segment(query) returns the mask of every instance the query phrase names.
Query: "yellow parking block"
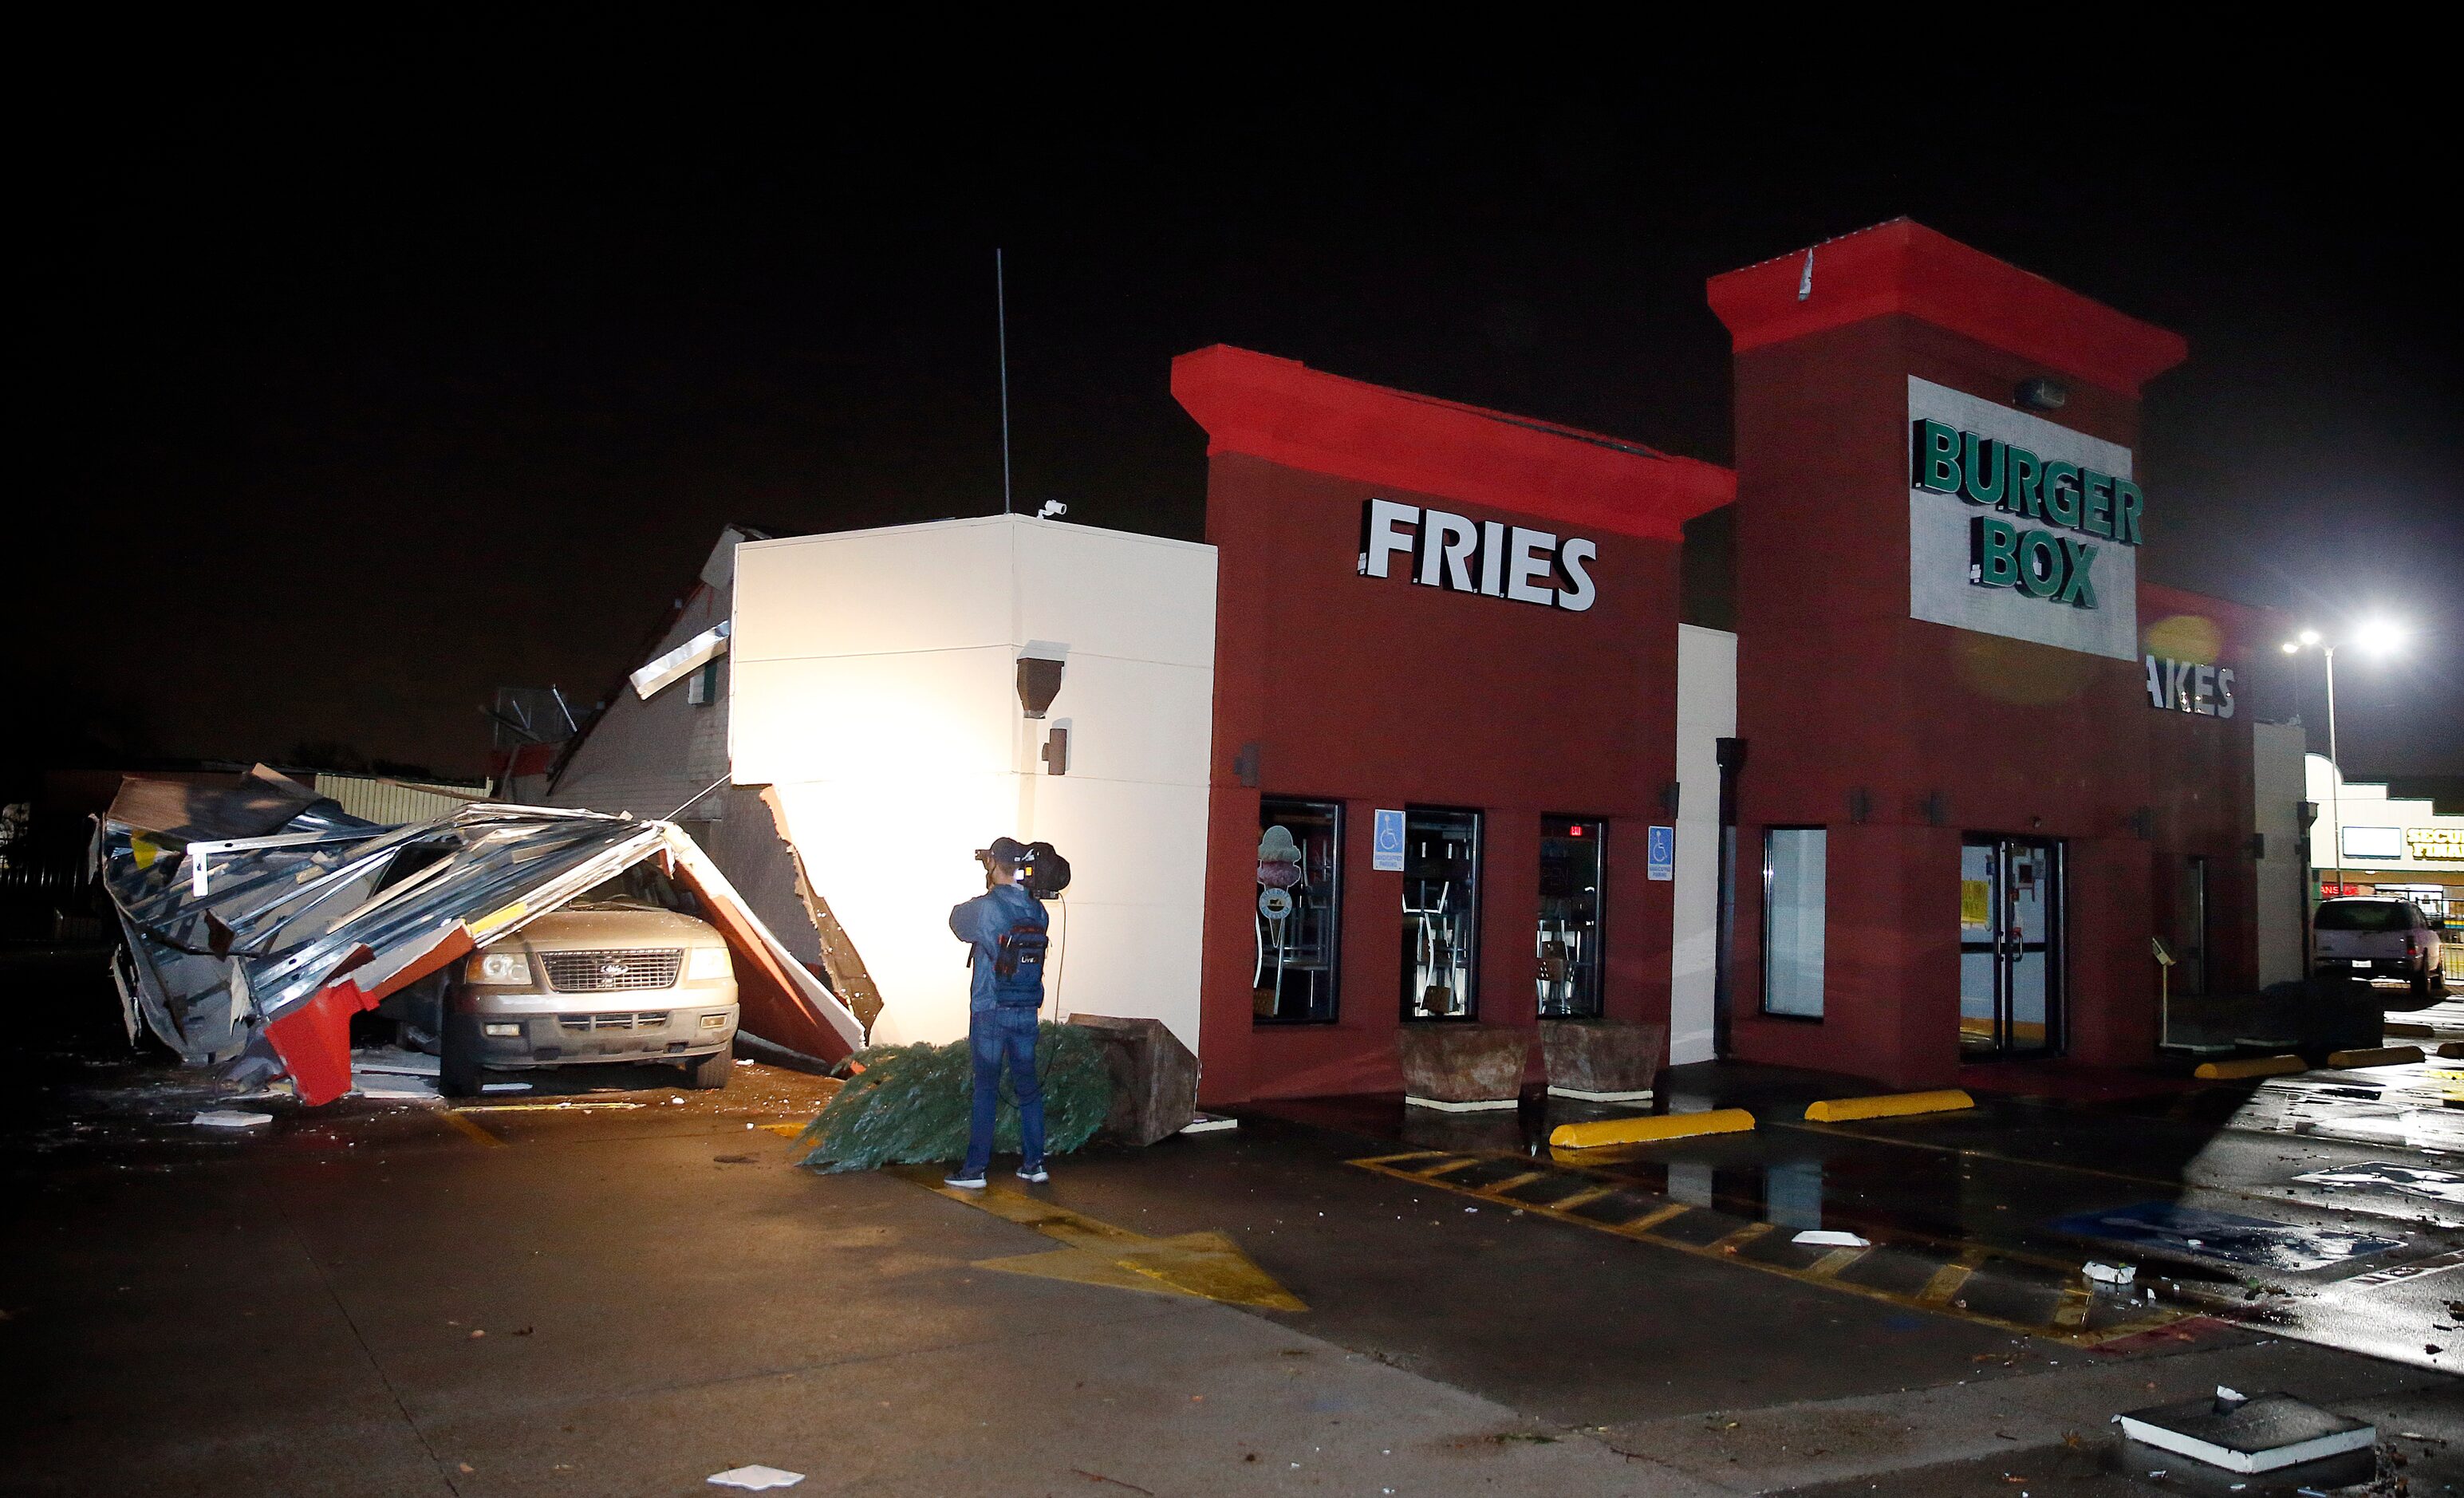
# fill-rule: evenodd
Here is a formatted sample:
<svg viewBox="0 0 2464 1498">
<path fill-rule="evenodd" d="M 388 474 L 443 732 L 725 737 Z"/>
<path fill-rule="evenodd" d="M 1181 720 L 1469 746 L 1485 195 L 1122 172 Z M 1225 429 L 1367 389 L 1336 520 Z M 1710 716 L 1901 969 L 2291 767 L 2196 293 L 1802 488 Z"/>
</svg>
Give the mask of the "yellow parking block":
<svg viewBox="0 0 2464 1498">
<path fill-rule="evenodd" d="M 1963 1090 L 1952 1089 L 1816 1101 L 1807 1107 L 1804 1116 L 1808 1121 L 1827 1122 L 1973 1109 L 1973 1098 Z"/>
<path fill-rule="evenodd" d="M 1702 1112 L 1607 1119 L 1558 1125 L 1550 1135 L 1551 1148 L 1583 1149 L 1623 1144 L 1649 1143 L 1704 1135 L 1752 1131 L 1756 1120 L 1748 1110 L 1729 1108 Z"/>
<path fill-rule="evenodd" d="M 2234 1079 L 2295 1074 L 2308 1069 L 2306 1064 L 2298 1055 L 2284 1054 L 2266 1057 L 2243 1058 L 2203 1063 L 2195 1068 L 2193 1075 L 2202 1080 Z"/>
<path fill-rule="evenodd" d="M 2414 1045 L 2349 1049 L 2331 1052 L 2327 1058 L 2327 1066 L 2332 1068 L 2359 1068 L 2420 1063 L 2426 1059 L 2422 1049 Z"/>
</svg>

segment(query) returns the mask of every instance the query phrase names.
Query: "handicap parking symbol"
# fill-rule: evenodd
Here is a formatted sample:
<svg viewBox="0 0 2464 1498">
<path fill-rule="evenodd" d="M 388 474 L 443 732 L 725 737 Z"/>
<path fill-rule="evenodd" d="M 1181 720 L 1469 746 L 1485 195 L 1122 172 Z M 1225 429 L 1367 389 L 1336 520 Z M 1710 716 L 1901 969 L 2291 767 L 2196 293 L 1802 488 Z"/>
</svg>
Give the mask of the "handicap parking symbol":
<svg viewBox="0 0 2464 1498">
<path fill-rule="evenodd" d="M 1405 840 L 1404 814 L 1400 809 L 1375 809 L 1374 813 L 1373 841 L 1373 869 L 1377 871 L 1399 871 L 1403 869 Z"/>
<path fill-rule="evenodd" d="M 1650 826 L 1647 830 L 1647 851 L 1648 878 L 1653 881 L 1672 881 L 1674 876 L 1675 827 L 1666 826 Z"/>
</svg>

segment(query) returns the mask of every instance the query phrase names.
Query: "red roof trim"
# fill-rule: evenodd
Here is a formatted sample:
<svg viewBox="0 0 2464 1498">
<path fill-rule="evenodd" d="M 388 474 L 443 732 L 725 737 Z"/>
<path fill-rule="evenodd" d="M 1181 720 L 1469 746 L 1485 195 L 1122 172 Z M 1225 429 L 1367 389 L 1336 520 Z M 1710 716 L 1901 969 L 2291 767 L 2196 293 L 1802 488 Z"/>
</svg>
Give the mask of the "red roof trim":
<svg viewBox="0 0 2464 1498">
<path fill-rule="evenodd" d="M 1209 434 L 1208 454 L 1241 453 L 1299 470 L 1559 521 L 1597 531 L 1678 541 L 1683 521 L 1734 499 L 1735 474 L 1718 465 L 1671 456 L 1625 440 L 1325 374 L 1294 361 L 1219 344 L 1181 355 L 1172 363 L 1172 393 Z"/>
<path fill-rule="evenodd" d="M 1894 312 L 1903 314 L 2021 356 L 2060 373 L 2136 398 L 2145 382 L 2181 363 L 2189 354 L 2186 341 L 1903 218 L 1813 246 L 1811 293 L 1800 301 L 1807 250 L 1709 278 L 1706 299 L 1730 331 L 1737 353 Z"/>
</svg>

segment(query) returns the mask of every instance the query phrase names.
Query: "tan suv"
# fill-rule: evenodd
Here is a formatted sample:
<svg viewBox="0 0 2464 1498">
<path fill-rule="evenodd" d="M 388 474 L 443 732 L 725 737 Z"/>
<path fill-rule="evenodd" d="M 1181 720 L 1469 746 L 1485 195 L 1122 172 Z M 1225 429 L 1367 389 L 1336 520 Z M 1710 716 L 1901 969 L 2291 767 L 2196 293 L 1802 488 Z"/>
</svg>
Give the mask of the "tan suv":
<svg viewBox="0 0 2464 1498">
<path fill-rule="evenodd" d="M 636 1061 L 681 1063 L 690 1088 L 724 1089 L 730 1076 L 739 1003 L 729 952 L 718 933 L 702 920 L 653 902 L 629 880 L 612 881 L 464 959 L 451 970 L 443 988 L 438 1041 L 441 1091 L 464 1097 L 481 1090 L 481 1071 Z"/>
</svg>

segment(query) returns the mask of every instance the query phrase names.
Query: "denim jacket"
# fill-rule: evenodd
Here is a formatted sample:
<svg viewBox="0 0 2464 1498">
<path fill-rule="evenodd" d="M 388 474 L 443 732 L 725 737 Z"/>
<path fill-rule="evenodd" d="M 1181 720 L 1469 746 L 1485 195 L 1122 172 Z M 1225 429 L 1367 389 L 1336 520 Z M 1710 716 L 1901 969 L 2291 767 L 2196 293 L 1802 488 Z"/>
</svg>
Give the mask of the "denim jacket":
<svg viewBox="0 0 2464 1498">
<path fill-rule="evenodd" d="M 988 890 L 984 894 L 959 904 L 952 909 L 949 924 L 954 936 L 972 946 L 970 1011 L 977 1014 L 995 1010 L 995 965 L 1000 957 L 999 938 L 1023 920 L 1046 921 L 1045 908 L 1021 885 L 1001 885 Z"/>
</svg>

